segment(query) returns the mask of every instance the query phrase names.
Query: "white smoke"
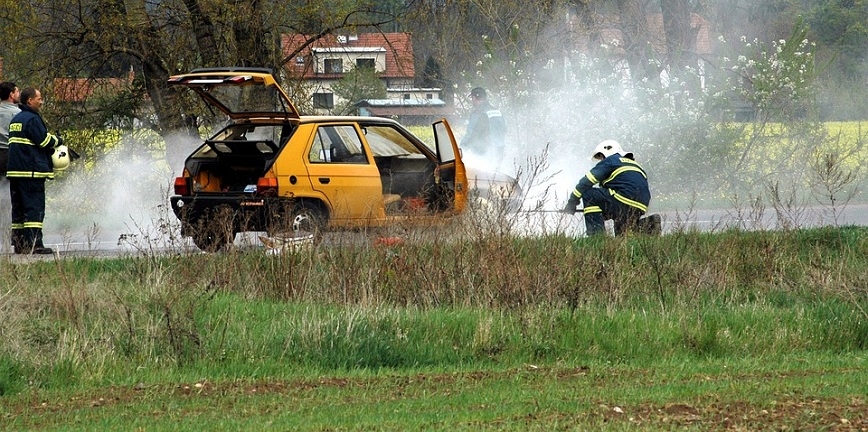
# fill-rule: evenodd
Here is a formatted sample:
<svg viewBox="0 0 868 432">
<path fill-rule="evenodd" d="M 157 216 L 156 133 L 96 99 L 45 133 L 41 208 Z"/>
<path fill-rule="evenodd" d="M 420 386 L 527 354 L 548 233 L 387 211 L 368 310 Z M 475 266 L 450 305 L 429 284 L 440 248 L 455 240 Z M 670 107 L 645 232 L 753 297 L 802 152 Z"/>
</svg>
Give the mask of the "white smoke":
<svg viewBox="0 0 868 432">
<path fill-rule="evenodd" d="M 95 159 L 83 158 L 75 161 L 67 171 L 58 174 L 57 179 L 46 183 L 46 214 L 43 231 L 45 243 L 60 250 L 96 250 L 113 249 L 123 245 L 123 240 L 133 238 L 153 244 L 166 243 L 167 230 L 177 228 L 170 226 L 176 222 L 169 207 L 168 197 L 172 194 L 173 178 L 180 175 L 184 159 L 197 144 L 188 137 L 181 135 L 168 137 L 167 141 L 170 151 L 164 151 L 161 138 L 146 134 L 132 132 L 123 135 L 117 144 Z"/>
</svg>

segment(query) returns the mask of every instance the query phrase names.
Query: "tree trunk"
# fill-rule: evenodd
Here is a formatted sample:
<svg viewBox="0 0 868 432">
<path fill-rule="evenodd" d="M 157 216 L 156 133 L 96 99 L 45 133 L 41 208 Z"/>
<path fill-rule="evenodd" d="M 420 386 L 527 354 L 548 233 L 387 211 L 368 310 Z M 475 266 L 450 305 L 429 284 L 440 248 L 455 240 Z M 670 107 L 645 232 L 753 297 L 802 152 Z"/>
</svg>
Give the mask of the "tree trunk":
<svg viewBox="0 0 868 432">
<path fill-rule="evenodd" d="M 185 116 L 177 107 L 181 106 L 175 102 L 177 91 L 166 86 L 170 71 L 163 62 L 164 53 L 168 51 L 145 9 L 144 2 L 131 0 L 125 2 L 128 23 L 134 30 L 132 36 L 134 50 L 138 51 L 140 60 L 142 64 L 142 72 L 144 85 L 154 110 L 155 123 L 151 127 L 165 138 L 179 133 L 183 136 L 190 137 L 198 137 L 195 120 Z M 177 153 L 187 149 L 178 148 L 172 140 L 166 139 L 166 159 L 172 164 L 178 157 Z"/>
<path fill-rule="evenodd" d="M 690 27 L 691 15 L 690 0 L 661 0 L 667 56 L 667 62 L 670 74 L 676 75 L 687 66 L 694 64 L 695 54 L 695 34 Z"/>
<path fill-rule="evenodd" d="M 651 49 L 645 9 L 641 0 L 617 0 L 618 7 L 620 14 L 620 29 L 622 33 L 622 39 L 626 60 L 629 66 L 631 77 L 635 83 L 646 78 L 651 78 L 653 74 L 648 61 Z"/>
<path fill-rule="evenodd" d="M 233 31 L 237 48 L 236 57 L 239 66 L 260 67 L 270 67 L 276 70 L 279 65 L 272 64 L 274 61 L 270 49 L 269 40 L 265 30 L 262 13 L 259 9 L 260 5 L 260 0 L 245 0 L 237 2 L 236 18 L 233 24 Z"/>
<path fill-rule="evenodd" d="M 202 66 L 219 66 L 220 58 L 216 41 L 214 36 L 215 32 L 214 26 L 209 16 L 203 14 L 198 0 L 184 0 L 184 5 L 189 13 L 190 21 L 195 39 L 199 50 L 199 56 L 202 60 Z"/>
</svg>

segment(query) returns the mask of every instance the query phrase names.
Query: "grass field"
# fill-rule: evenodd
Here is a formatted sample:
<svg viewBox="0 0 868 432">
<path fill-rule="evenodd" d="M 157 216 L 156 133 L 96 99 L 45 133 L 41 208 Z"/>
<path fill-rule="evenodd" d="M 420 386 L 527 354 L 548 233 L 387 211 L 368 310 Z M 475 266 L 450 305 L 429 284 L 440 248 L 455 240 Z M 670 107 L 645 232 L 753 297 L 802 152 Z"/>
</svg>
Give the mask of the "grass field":
<svg viewBox="0 0 868 432">
<path fill-rule="evenodd" d="M 0 429 L 9 430 L 534 430 L 868 430 L 868 278 L 868 230 L 859 226 L 768 232 L 677 232 L 660 238 L 575 239 L 557 236 L 523 239 L 466 232 L 448 239 L 436 237 L 387 248 L 359 244 L 323 247 L 296 254 L 267 255 L 261 250 L 238 250 L 215 254 L 147 255 L 101 260 L 72 258 L 26 263 L 0 262 Z"/>
</svg>

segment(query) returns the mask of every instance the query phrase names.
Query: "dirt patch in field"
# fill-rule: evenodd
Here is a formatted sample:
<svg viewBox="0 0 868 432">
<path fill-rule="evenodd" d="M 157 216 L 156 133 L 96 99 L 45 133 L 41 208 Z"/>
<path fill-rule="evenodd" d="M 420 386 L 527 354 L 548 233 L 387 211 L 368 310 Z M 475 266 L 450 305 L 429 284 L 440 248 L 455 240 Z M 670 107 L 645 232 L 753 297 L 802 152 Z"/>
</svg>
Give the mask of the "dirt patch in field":
<svg viewBox="0 0 868 432">
<path fill-rule="evenodd" d="M 743 402 L 732 402 L 726 403 L 714 402 L 695 406 L 683 404 L 651 405 L 642 405 L 635 407 L 617 407 L 601 406 L 597 414 L 605 423 L 620 422 L 637 426 L 686 427 L 697 427 L 703 430 L 729 430 L 740 431 L 763 430 L 821 430 L 844 431 L 868 431 L 868 402 L 864 399 L 855 399 L 844 401 L 832 399 L 792 400 L 776 400 L 773 406 L 762 407 Z"/>
<path fill-rule="evenodd" d="M 170 385 L 151 385 L 139 384 L 132 387 L 110 387 L 58 397 L 41 392 L 0 400 L 0 414 L 8 418 L 27 418 L 33 414 L 40 418 L 25 422 L 32 426 L 38 426 L 56 415 L 60 417 L 86 410 L 96 410 L 115 405 L 132 405 L 158 398 L 213 398 L 217 407 L 221 398 L 239 395 L 252 396 L 285 395 L 290 396 L 325 388 L 347 390 L 371 388 L 372 393 L 387 388 L 392 401 L 423 387 L 432 393 L 449 394 L 455 389 L 469 384 L 482 385 L 489 381 L 520 378 L 531 383 L 537 377 L 543 381 L 553 379 L 563 383 L 575 379 L 586 379 L 591 369 L 587 367 L 565 368 L 544 368 L 528 365 L 523 368 L 504 371 L 425 374 L 363 378 L 322 377 L 314 379 L 211 382 L 207 381 Z M 862 397 L 843 400 L 834 398 L 814 399 L 799 395 L 786 395 L 762 405 L 740 401 L 722 401 L 711 396 L 696 403 L 643 404 L 636 406 L 615 406 L 605 401 L 596 402 L 596 409 L 574 412 L 529 413 L 515 418 L 504 418 L 485 422 L 479 426 L 493 426 L 515 422 L 544 425 L 549 422 L 591 426 L 602 424 L 670 429 L 688 427 L 704 430 L 805 430 L 868 431 L 868 401 Z M 641 376 L 644 371 L 633 371 Z"/>
</svg>

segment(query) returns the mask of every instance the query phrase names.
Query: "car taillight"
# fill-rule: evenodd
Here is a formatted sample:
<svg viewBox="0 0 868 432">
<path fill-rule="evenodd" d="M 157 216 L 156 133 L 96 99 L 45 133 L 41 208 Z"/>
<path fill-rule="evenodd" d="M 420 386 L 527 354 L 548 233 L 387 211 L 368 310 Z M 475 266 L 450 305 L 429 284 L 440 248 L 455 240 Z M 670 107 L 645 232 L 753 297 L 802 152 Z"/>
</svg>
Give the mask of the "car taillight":
<svg viewBox="0 0 868 432">
<path fill-rule="evenodd" d="M 174 193 L 177 195 L 190 195 L 190 177 L 176 177 L 174 181 Z"/>
<path fill-rule="evenodd" d="M 277 195 L 278 185 L 277 178 L 259 178 L 257 182 L 257 194 L 262 195 L 274 196 Z"/>
</svg>

